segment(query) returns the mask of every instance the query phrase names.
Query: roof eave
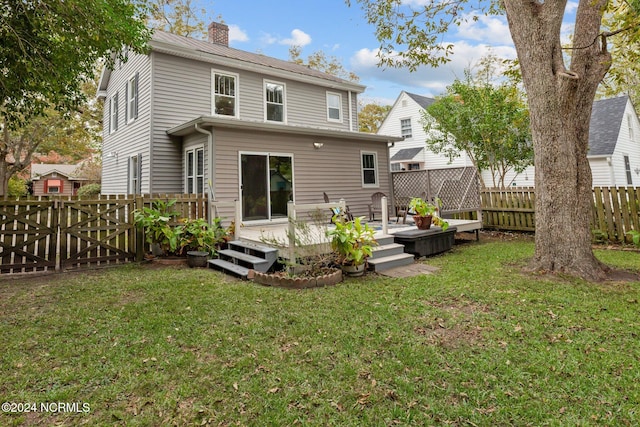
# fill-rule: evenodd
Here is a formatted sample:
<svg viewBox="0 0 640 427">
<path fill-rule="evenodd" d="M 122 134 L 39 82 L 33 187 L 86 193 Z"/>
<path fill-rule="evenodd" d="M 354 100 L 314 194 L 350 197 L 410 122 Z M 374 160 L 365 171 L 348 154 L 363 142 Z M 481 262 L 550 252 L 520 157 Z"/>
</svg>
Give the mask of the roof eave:
<svg viewBox="0 0 640 427">
<path fill-rule="evenodd" d="M 201 116 L 197 118 L 184 123 L 167 130 L 167 134 L 173 136 L 184 136 L 196 132 L 196 125 L 218 128 L 253 130 L 276 133 L 280 133 L 324 137 L 347 139 L 356 139 L 365 141 L 385 143 L 402 141 L 402 138 L 393 136 L 338 130 L 311 127 L 249 121 L 234 119 L 221 118 L 213 116 Z"/>
</svg>

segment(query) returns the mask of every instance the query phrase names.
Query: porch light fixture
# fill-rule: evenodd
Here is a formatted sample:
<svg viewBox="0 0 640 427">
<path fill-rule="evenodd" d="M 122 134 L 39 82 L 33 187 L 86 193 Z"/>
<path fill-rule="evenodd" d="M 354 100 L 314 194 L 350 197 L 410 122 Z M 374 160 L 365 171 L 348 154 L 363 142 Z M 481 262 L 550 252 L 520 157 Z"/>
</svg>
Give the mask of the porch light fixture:
<svg viewBox="0 0 640 427">
<path fill-rule="evenodd" d="M 640 168 L 638 167 L 637 166 L 634 170 L 634 172 L 638 175 L 640 175 Z"/>
<path fill-rule="evenodd" d="M 118 156 L 118 152 L 116 151 L 111 151 L 113 152 L 108 152 L 106 156 L 111 158 L 112 157 L 116 158 L 117 160 Z"/>
<path fill-rule="evenodd" d="M 323 147 L 324 144 L 321 142 L 313 142 L 313 145 L 315 149 L 319 149 Z"/>
</svg>

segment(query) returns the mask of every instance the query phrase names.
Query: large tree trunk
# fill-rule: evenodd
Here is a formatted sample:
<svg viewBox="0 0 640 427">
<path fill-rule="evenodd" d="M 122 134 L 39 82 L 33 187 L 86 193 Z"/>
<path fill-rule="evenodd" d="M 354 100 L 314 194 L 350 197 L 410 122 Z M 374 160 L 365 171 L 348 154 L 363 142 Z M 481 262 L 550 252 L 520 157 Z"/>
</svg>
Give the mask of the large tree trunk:
<svg viewBox="0 0 640 427">
<path fill-rule="evenodd" d="M 610 59 L 605 47 L 598 38 L 602 14 L 601 9 L 607 0 L 582 0 L 576 14 L 574 45 L 581 48 L 571 51 L 571 68 L 565 69 L 560 42 L 560 31 L 567 0 L 548 0 L 542 3 L 531 0 L 504 0 L 508 21 L 520 62 L 524 84 L 528 95 L 535 157 L 536 219 L 535 254 L 530 267 L 536 271 L 565 273 L 594 281 L 604 279 L 607 268 L 594 257 L 591 246 L 590 220 L 592 205 L 592 182 L 591 171 L 587 158 L 590 118 L 593 101 L 597 87 L 609 67 Z"/>
</svg>

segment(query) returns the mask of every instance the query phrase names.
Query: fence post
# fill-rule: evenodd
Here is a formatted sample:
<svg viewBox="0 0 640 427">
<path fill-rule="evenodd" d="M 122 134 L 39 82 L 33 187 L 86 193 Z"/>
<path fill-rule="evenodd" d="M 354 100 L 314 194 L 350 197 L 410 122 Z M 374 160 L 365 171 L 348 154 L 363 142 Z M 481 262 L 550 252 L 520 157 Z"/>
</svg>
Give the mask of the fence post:
<svg viewBox="0 0 640 427">
<path fill-rule="evenodd" d="M 295 263 L 295 225 L 296 217 L 295 206 L 292 201 L 288 201 L 287 204 L 288 230 L 288 244 L 289 262 L 292 267 Z"/>
<path fill-rule="evenodd" d="M 235 212 L 234 219 L 235 223 L 234 232 L 234 239 L 237 240 L 240 238 L 240 230 L 242 222 L 242 204 L 241 200 L 235 200 Z"/>
<path fill-rule="evenodd" d="M 143 261 L 144 255 L 145 238 L 143 229 L 135 226 L 133 211 L 139 209 L 143 209 L 144 205 L 144 199 L 140 194 L 134 197 L 132 206 L 133 210 L 129 217 L 129 221 L 133 228 L 132 238 L 134 246 L 131 251 L 136 253 L 136 261 L 139 262 Z"/>
</svg>

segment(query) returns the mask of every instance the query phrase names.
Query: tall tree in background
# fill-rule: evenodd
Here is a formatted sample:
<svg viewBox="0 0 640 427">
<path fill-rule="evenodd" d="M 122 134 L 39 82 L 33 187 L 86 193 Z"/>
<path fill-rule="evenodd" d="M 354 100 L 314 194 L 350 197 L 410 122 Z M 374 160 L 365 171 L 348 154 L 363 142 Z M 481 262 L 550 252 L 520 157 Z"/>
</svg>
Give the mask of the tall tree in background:
<svg viewBox="0 0 640 427">
<path fill-rule="evenodd" d="M 95 65 L 100 58 L 106 58 L 106 66 L 112 66 L 114 58 L 107 54 L 114 51 L 117 58 L 124 59 L 121 48 L 126 45 L 135 51 L 144 51 L 150 34 L 144 23 L 145 12 L 138 2 L 134 3 L 127 0 L 77 0 L 53 1 L 38 0 L 26 2 L 17 1 L 4 4 L 0 16 L 0 68 L 2 75 L 0 83 L 0 195 L 6 195 L 8 179 L 29 164 L 31 154 L 42 144 L 56 137 L 65 138 L 63 134 L 70 131 L 67 121 L 78 117 L 76 113 L 86 100 L 83 90 L 84 83 L 94 77 Z M 78 126 L 83 127 L 84 122 L 80 121 Z"/>
<path fill-rule="evenodd" d="M 363 106 L 358 113 L 359 131 L 369 133 L 376 133 L 392 107 L 388 105 L 383 106 L 378 104 L 371 103 Z"/>
<path fill-rule="evenodd" d="M 428 138 L 427 147 L 435 153 L 443 153 L 456 158 L 461 152 L 465 152 L 479 171 L 488 170 L 491 174 L 493 187 L 506 187 L 505 178 L 507 173 L 513 170 L 518 173 L 533 164 L 533 150 L 529 125 L 529 114 L 524 100 L 515 86 L 508 83 L 492 84 L 492 72 L 487 73 L 484 66 L 475 79 L 471 76 L 471 71 L 467 69 L 465 81 L 457 80 L 447 88 L 447 94 L 437 98 L 436 102 L 427 107 L 423 115 L 423 121 Z M 487 186 L 480 174 L 481 186 Z"/>
<path fill-rule="evenodd" d="M 565 59 L 561 42 L 561 32 L 568 9 L 567 0 L 524 0 L 427 2 L 422 5 L 406 4 L 401 0 L 356 0 L 362 5 L 368 21 L 376 27 L 376 34 L 381 44 L 380 53 L 381 63 L 390 66 L 405 66 L 413 70 L 423 64 L 437 65 L 447 61 L 452 45 L 441 42 L 442 35 L 474 13 L 505 13 L 519 61 L 529 106 L 532 137 L 535 155 L 536 217 L 535 253 L 530 265 L 532 271 L 566 273 L 594 281 L 605 279 L 608 269 L 595 258 L 591 246 L 590 218 L 592 206 L 591 171 L 587 158 L 590 119 L 593 101 L 599 84 L 611 66 L 609 42 L 611 36 L 622 38 L 621 44 L 637 55 L 640 33 L 639 0 L 628 0 L 629 8 L 622 12 L 615 30 L 602 28 L 603 14 L 615 3 L 604 0 L 580 0 L 576 9 L 572 51 L 569 62 Z"/>
<path fill-rule="evenodd" d="M 202 39 L 207 37 L 207 25 L 204 20 L 207 15 L 207 10 L 203 8 L 198 9 L 191 0 L 148 0 L 149 12 L 149 26 L 152 28 L 191 38 Z"/>
<path fill-rule="evenodd" d="M 340 78 L 354 82 L 357 82 L 361 79 L 354 73 L 346 70 L 339 59 L 334 56 L 329 57 L 322 51 L 317 51 L 307 57 L 306 61 L 301 57 L 302 53 L 302 47 L 294 45 L 289 48 L 289 60 L 298 64 L 307 66 L 313 69 L 327 73 Z"/>
</svg>

